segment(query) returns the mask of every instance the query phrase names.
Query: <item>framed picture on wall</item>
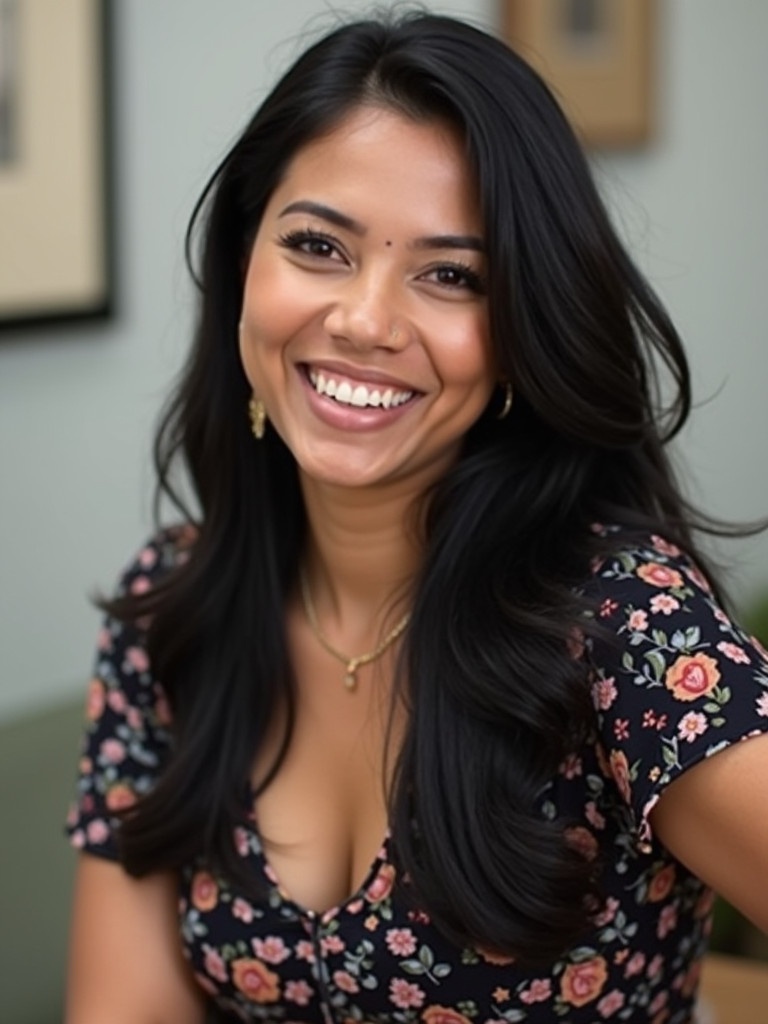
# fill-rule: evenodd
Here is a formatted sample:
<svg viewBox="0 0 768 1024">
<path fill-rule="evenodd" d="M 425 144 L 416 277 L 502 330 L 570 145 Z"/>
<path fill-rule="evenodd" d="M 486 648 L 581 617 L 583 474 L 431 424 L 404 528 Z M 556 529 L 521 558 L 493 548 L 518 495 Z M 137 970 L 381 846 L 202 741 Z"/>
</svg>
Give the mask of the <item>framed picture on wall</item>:
<svg viewBox="0 0 768 1024">
<path fill-rule="evenodd" d="M 504 33 L 508 42 L 540 72 L 554 91 L 585 143 L 597 147 L 636 146 L 649 140 L 652 128 L 652 48 L 654 29 L 654 0 L 502 0 Z"/>
<path fill-rule="evenodd" d="M 0 0 L 0 329 L 20 325 L 105 316 L 111 311 L 113 286 L 110 221 L 109 126 L 109 0 Z"/>
</svg>

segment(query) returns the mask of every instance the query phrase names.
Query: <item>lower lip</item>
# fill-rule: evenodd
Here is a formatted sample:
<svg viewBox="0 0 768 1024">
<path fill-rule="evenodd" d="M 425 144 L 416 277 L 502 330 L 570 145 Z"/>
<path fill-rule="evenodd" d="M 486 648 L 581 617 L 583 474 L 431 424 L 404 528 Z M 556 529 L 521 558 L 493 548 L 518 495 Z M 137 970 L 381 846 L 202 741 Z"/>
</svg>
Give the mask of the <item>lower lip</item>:
<svg viewBox="0 0 768 1024">
<path fill-rule="evenodd" d="M 307 377 L 304 369 L 299 367 L 299 377 L 305 391 L 310 409 L 321 421 L 334 428 L 353 431 L 371 431 L 389 426 L 403 417 L 418 402 L 419 396 L 415 395 L 406 402 L 388 409 L 381 407 L 361 407 L 339 403 L 329 397 L 319 395 Z"/>
</svg>

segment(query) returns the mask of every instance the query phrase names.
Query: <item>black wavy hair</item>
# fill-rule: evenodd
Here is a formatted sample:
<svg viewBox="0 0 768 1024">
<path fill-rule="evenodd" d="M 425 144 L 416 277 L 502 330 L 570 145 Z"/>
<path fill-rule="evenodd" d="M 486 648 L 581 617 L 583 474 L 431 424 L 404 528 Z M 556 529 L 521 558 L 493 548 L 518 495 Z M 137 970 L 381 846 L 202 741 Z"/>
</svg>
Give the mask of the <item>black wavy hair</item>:
<svg viewBox="0 0 768 1024">
<path fill-rule="evenodd" d="M 154 449 L 160 489 L 199 530 L 191 557 L 146 594 L 106 603 L 121 619 L 151 618 L 147 641 L 155 676 L 161 679 L 174 708 L 175 750 L 156 787 L 122 822 L 122 857 L 132 874 L 181 865 L 200 855 L 230 876 L 243 876 L 230 836 L 249 798 L 251 766 L 280 700 L 288 703 L 286 734 L 271 779 L 290 741 L 294 690 L 283 618 L 287 596 L 295 585 L 307 527 L 293 457 L 273 430 L 255 445 L 245 415 L 250 389 L 239 360 L 237 334 L 245 262 L 266 203 L 295 153 L 362 103 L 384 107 L 421 121 L 443 119 L 459 131 L 478 184 L 488 256 L 488 300 L 492 339 L 501 374 L 514 382 L 514 409 L 503 423 L 485 414 L 467 435 L 459 462 L 428 498 L 422 570 L 415 583 L 412 618 L 400 668 L 410 717 L 389 796 L 394 852 L 416 898 L 447 937 L 537 962 L 553 958 L 578 936 L 595 904 L 594 869 L 566 841 L 563 822 L 544 821 L 536 800 L 566 754 L 583 743 L 593 722 L 584 665 L 568 656 L 567 639 L 585 611 L 577 589 L 605 541 L 589 527 L 593 521 L 618 523 L 631 533 L 659 532 L 697 556 L 692 529 L 715 527 L 695 516 L 676 484 L 665 446 L 689 415 L 690 377 L 679 337 L 661 305 L 620 244 L 598 194 L 578 141 L 549 90 L 535 72 L 502 42 L 460 21 L 421 12 L 363 20 L 341 26 L 307 49 L 269 94 L 213 176 L 195 210 L 187 239 L 188 257 L 200 291 L 199 320 L 188 362 L 163 418 Z M 174 475 L 181 464 L 193 486 L 196 509 L 187 509 Z"/>
</svg>

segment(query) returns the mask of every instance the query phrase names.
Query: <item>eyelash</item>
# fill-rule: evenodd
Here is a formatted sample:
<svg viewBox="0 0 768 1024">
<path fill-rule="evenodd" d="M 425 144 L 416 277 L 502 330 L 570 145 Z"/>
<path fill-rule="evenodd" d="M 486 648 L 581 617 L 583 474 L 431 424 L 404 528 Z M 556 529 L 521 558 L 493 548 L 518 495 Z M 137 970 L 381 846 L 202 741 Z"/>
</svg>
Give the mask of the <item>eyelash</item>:
<svg viewBox="0 0 768 1024">
<path fill-rule="evenodd" d="M 310 257 L 321 259 L 327 259 L 329 254 L 310 251 L 307 246 L 313 243 L 320 243 L 340 253 L 341 248 L 338 242 L 333 236 L 311 229 L 296 229 L 279 236 L 279 244 L 288 249 L 301 252 Z M 429 272 L 431 273 L 446 271 L 460 275 L 463 279 L 463 284 L 444 284 L 441 286 L 453 289 L 464 287 L 477 294 L 485 294 L 485 285 L 479 274 L 470 266 L 460 261 L 453 261 L 439 264 Z"/>
</svg>

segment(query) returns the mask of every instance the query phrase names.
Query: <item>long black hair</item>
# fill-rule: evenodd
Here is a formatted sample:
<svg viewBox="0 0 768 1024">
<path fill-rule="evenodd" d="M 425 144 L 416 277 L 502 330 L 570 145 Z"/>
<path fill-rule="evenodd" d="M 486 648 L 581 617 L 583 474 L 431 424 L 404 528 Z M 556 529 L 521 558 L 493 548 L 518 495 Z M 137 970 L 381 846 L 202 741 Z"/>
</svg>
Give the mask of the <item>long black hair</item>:
<svg viewBox="0 0 768 1024">
<path fill-rule="evenodd" d="M 514 384 L 514 407 L 502 423 L 485 414 L 469 432 L 459 462 L 428 498 L 422 568 L 414 586 L 413 614 L 400 665 L 409 720 L 389 797 L 394 854 L 413 892 L 446 936 L 536 961 L 553 957 L 580 933 L 594 904 L 593 869 L 566 841 L 563 822 L 543 821 L 536 799 L 564 756 L 584 742 L 592 721 L 585 667 L 568 655 L 568 638 L 585 610 L 577 591 L 602 543 L 589 524 L 610 521 L 634 532 L 660 532 L 695 555 L 694 516 L 675 483 L 665 446 L 689 415 L 689 371 L 678 336 L 661 305 L 620 244 L 603 207 L 578 141 L 546 85 L 517 54 L 482 31 L 446 17 L 417 13 L 359 21 L 336 29 L 305 52 L 271 92 L 215 173 L 196 208 L 188 236 L 188 253 L 200 291 L 199 319 L 189 360 L 164 416 L 154 449 L 160 489 L 198 529 L 191 558 L 145 594 L 106 605 L 124 620 L 150 616 L 147 649 L 174 708 L 175 751 L 156 787 L 124 820 L 121 833 L 123 863 L 134 873 L 181 865 L 200 855 L 231 876 L 243 876 L 230 836 L 248 800 L 252 763 L 280 701 L 289 707 L 282 754 L 291 738 L 293 684 L 282 611 L 295 582 L 307 527 L 293 458 L 274 430 L 256 445 L 246 417 L 249 387 L 239 360 L 237 334 L 245 262 L 266 203 L 295 153 L 362 103 L 386 107 L 418 120 L 445 120 L 459 131 L 479 188 L 488 257 L 488 302 L 492 337 L 500 373 Z M 174 475 L 181 464 L 192 484 L 196 508 L 186 509 Z"/>
</svg>

